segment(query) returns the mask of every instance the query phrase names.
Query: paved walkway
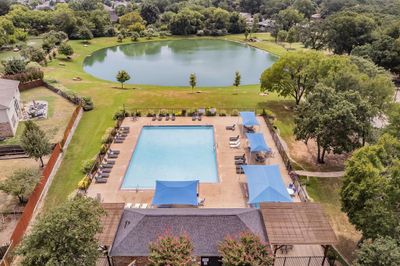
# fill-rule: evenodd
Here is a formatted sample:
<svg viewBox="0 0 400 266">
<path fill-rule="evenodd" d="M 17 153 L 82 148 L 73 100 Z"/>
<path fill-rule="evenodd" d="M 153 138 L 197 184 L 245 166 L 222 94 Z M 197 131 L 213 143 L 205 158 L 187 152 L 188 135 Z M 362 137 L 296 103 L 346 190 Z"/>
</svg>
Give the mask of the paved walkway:
<svg viewBox="0 0 400 266">
<path fill-rule="evenodd" d="M 330 178 L 336 178 L 343 177 L 345 172 L 344 171 L 328 172 L 319 172 L 303 171 L 299 170 L 301 171 L 296 171 L 294 172 L 301 176 L 313 177 Z"/>
</svg>

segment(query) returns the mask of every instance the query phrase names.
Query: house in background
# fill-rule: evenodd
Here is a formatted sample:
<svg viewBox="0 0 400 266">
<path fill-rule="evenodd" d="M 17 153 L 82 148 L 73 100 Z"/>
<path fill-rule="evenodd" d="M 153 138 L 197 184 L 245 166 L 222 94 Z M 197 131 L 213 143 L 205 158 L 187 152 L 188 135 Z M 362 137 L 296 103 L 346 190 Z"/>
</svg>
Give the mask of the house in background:
<svg viewBox="0 0 400 266">
<path fill-rule="evenodd" d="M 15 135 L 21 115 L 20 102 L 19 81 L 10 80 L 4 79 L 0 79 L 0 137 L 11 137 Z"/>
</svg>

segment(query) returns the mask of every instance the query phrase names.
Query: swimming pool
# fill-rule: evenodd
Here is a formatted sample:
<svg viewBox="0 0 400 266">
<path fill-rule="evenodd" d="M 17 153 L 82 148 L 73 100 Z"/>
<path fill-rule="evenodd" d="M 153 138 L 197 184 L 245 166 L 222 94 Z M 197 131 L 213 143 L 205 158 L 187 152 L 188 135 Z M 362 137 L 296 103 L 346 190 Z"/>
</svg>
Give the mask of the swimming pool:
<svg viewBox="0 0 400 266">
<path fill-rule="evenodd" d="M 142 129 L 123 181 L 121 189 L 154 188 L 156 180 L 168 180 L 172 181 L 191 180 L 199 180 L 204 183 L 214 183 L 218 182 L 218 175 L 214 137 L 214 128 L 211 126 L 144 126 Z"/>
</svg>

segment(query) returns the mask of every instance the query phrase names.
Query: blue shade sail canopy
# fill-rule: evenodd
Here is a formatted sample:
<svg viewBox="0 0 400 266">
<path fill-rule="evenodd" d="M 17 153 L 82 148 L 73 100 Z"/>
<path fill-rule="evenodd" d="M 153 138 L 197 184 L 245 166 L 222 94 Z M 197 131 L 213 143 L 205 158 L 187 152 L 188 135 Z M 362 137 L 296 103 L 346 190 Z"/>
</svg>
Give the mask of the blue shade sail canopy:
<svg viewBox="0 0 400 266">
<path fill-rule="evenodd" d="M 284 183 L 282 179 L 278 165 L 243 165 L 242 167 L 246 176 L 248 185 L 249 193 L 249 204 L 258 204 L 264 202 L 292 202 L 292 199 L 288 192 Z"/>
<path fill-rule="evenodd" d="M 257 120 L 254 112 L 240 112 L 240 115 L 242 119 L 242 124 L 245 126 L 251 127 L 252 126 L 259 125 L 259 122 Z"/>
<path fill-rule="evenodd" d="M 156 182 L 155 193 L 152 202 L 153 205 L 190 205 L 197 206 L 198 204 L 197 194 L 199 182 L 199 180 L 187 181 L 163 181 L 157 180 Z"/>
<path fill-rule="evenodd" d="M 247 138 L 249 142 L 250 150 L 252 152 L 271 152 L 271 148 L 267 145 L 264 139 L 264 137 L 262 133 L 246 133 Z"/>
</svg>

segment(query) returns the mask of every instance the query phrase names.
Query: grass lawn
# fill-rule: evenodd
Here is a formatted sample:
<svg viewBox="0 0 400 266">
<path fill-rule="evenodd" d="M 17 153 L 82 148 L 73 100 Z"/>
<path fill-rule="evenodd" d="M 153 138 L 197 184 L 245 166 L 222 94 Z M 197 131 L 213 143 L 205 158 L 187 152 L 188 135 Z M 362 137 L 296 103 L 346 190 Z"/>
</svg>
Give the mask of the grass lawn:
<svg viewBox="0 0 400 266">
<path fill-rule="evenodd" d="M 15 58 L 19 58 L 20 57 L 20 53 L 19 52 L 15 52 L 12 50 L 3 50 L 1 51 L 0 52 L 0 63 L 2 60 L 6 60 L 15 57 Z M 25 44 L 37 48 L 41 48 L 43 40 L 41 37 L 29 37 Z M 0 70 L 2 70 L 3 66 L 1 64 L 0 66 Z M 22 42 L 21 44 L 23 44 Z"/>
<path fill-rule="evenodd" d="M 44 87 L 40 87 L 21 92 L 21 103 L 27 103 L 33 100 L 42 100 L 48 102 L 48 118 L 43 120 L 39 119 L 34 121 L 40 126 L 41 129 L 45 131 L 51 142 L 57 142 L 63 137 L 63 133 L 72 113 L 75 108 L 75 106 L 60 96 Z M 18 126 L 16 136 L 5 141 L 0 144 L 18 144 L 20 136 L 21 136 L 24 129 L 24 124 L 22 121 Z"/>
<path fill-rule="evenodd" d="M 238 94 L 234 95 L 234 87 L 195 88 L 203 92 L 199 94 L 192 94 L 190 87 L 168 87 L 148 85 L 125 85 L 126 89 L 121 89 L 119 84 L 98 79 L 84 72 L 82 68 L 82 64 L 85 57 L 98 49 L 119 44 L 115 38 L 96 38 L 86 47 L 79 41 L 70 41 L 75 53 L 72 61 L 67 61 L 60 55 L 45 68 L 45 79 L 55 80 L 71 90 L 85 96 L 91 96 L 95 105 L 95 110 L 85 113 L 65 154 L 65 158 L 53 181 L 46 199 L 46 208 L 50 208 L 65 200 L 76 188 L 79 181 L 83 176 L 80 170 L 81 162 L 92 157 L 99 151 L 101 137 L 107 128 L 114 124 L 112 117 L 115 112 L 124 106 L 128 109 L 133 108 L 176 108 L 189 107 L 246 108 L 250 107 L 264 108 L 273 113 L 277 119 L 276 123 L 283 135 L 290 135 L 293 122 L 288 110 L 284 106 L 294 105 L 292 100 L 280 98 L 275 94 L 264 96 L 259 95 L 259 85 L 239 86 Z M 282 54 L 284 50 L 281 46 L 269 41 L 264 41 L 255 44 L 260 45 L 275 47 L 273 53 Z M 243 35 L 233 35 L 224 37 L 233 40 L 243 39 Z M 263 39 L 267 39 L 268 34 L 256 34 Z M 73 81 L 73 77 L 80 77 L 83 81 Z M 130 43 L 130 39 L 126 39 L 121 43 Z M 165 39 L 176 39 L 179 37 L 170 37 Z"/>
<path fill-rule="evenodd" d="M 348 220 L 346 214 L 341 211 L 340 195 L 341 179 L 339 178 L 317 178 L 313 177 L 306 181 L 307 187 L 307 192 L 313 200 L 322 204 L 330 220 L 330 222 L 339 240 L 337 247 L 342 254 L 351 262 L 354 258 L 354 253 L 357 243 L 361 237 L 361 235 Z"/>
</svg>

